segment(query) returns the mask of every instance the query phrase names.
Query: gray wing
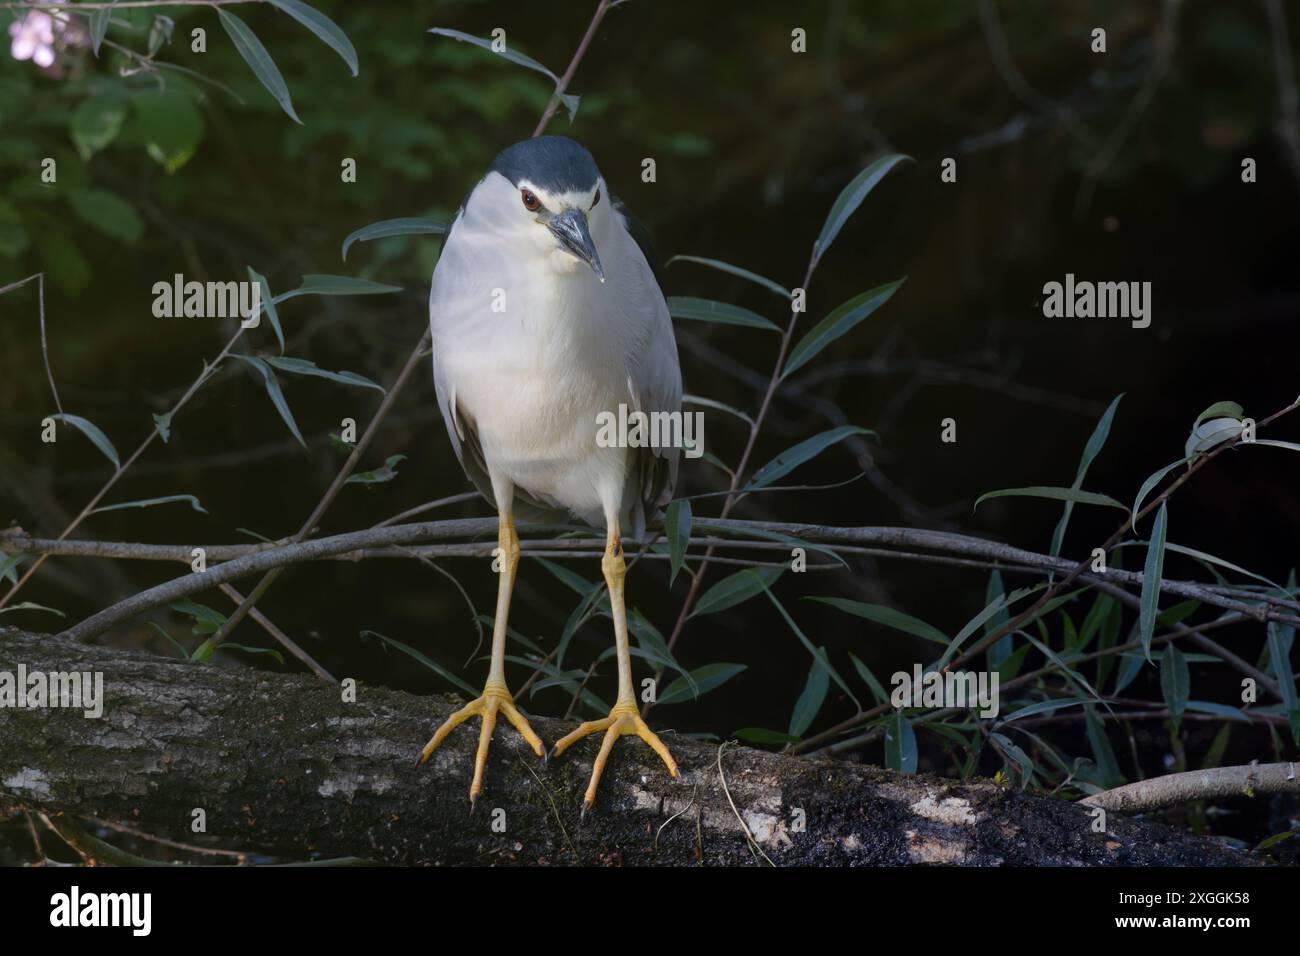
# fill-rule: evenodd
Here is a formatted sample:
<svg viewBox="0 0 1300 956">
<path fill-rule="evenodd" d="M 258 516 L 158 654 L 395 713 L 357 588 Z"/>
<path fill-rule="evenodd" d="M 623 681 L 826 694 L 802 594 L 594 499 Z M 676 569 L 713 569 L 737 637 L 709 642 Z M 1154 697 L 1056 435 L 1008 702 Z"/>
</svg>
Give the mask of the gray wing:
<svg viewBox="0 0 1300 956">
<path fill-rule="evenodd" d="M 631 297 L 629 307 L 650 316 L 645 345 L 629 358 L 629 387 L 635 404 L 643 411 L 680 412 L 682 395 L 681 373 L 672 322 L 660 283 L 659 259 L 648 231 L 616 197 L 610 198 L 641 254 L 636 296 Z M 681 450 L 675 447 L 644 447 L 633 450 L 624 496 L 626 518 L 634 539 L 643 537 L 645 524 L 670 502 L 676 482 Z"/>
</svg>

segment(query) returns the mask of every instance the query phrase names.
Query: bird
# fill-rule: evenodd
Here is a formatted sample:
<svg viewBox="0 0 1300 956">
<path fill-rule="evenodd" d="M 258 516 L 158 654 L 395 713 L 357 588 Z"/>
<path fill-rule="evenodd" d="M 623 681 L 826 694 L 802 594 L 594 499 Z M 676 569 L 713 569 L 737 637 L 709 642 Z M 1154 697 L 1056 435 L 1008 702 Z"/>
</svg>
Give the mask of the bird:
<svg viewBox="0 0 1300 956">
<path fill-rule="evenodd" d="M 599 441 L 599 422 L 625 409 L 681 414 L 682 381 L 675 335 L 648 232 L 610 192 L 589 150 L 570 138 L 546 135 L 519 142 L 501 151 L 460 207 L 448 231 L 431 282 L 429 310 L 436 397 L 453 449 L 465 473 L 498 514 L 498 589 L 489 668 L 482 695 L 451 715 L 436 731 L 419 758 L 423 764 L 454 728 L 476 716 L 482 720 L 469 794 L 471 811 L 482 789 L 484 769 L 498 713 L 509 721 L 539 758 L 558 756 L 587 735 L 603 734 L 583 801 L 582 816 L 591 809 L 609 755 L 620 736 L 636 735 L 657 753 L 675 780 L 681 773 L 669 750 L 641 717 L 634 693 L 627 624 L 623 538 L 642 539 L 647 523 L 672 500 L 681 448 Z M 606 718 L 586 722 L 559 740 L 549 754 L 513 701 L 504 672 L 508 616 L 520 553 L 516 522 L 565 523 L 575 519 L 606 531 L 602 567 L 613 623 L 618 675 L 617 699 Z"/>
</svg>

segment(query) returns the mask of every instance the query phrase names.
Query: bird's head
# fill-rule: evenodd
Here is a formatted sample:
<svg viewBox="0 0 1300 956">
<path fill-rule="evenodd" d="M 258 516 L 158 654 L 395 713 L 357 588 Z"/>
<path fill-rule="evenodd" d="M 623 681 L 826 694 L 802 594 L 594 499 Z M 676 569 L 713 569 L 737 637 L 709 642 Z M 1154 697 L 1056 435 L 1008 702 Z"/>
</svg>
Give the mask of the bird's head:
<svg viewBox="0 0 1300 956">
<path fill-rule="evenodd" d="M 476 192 L 481 192 L 494 225 L 521 256 L 535 255 L 560 272 L 571 273 L 585 265 L 604 283 L 604 273 L 593 234 L 603 236 L 609 205 L 602 177 L 589 151 L 573 140 L 556 136 L 541 136 L 515 144 L 499 154 Z"/>
</svg>

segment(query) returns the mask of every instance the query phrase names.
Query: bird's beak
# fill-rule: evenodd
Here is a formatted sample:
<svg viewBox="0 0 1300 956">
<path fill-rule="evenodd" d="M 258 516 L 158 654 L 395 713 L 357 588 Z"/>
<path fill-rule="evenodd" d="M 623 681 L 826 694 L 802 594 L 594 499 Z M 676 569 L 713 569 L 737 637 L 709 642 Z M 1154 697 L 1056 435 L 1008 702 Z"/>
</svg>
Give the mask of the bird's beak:
<svg viewBox="0 0 1300 956">
<path fill-rule="evenodd" d="M 565 250 L 590 266 L 602 284 L 605 280 L 603 269 L 588 227 L 587 217 L 581 209 L 571 208 L 549 219 L 547 225 Z"/>
</svg>

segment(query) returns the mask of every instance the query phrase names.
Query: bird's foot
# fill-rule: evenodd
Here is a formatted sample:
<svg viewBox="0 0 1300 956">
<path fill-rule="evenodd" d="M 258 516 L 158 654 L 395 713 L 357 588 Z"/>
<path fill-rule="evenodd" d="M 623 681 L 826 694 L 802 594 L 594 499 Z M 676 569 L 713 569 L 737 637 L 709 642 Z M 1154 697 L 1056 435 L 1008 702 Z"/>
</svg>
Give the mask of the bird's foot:
<svg viewBox="0 0 1300 956">
<path fill-rule="evenodd" d="M 498 712 L 502 713 L 523 737 L 538 757 L 545 757 L 545 751 L 542 742 L 513 703 L 513 696 L 503 682 L 488 681 L 482 695 L 451 715 L 437 730 L 422 752 L 419 763 L 423 764 L 455 727 L 477 715 L 482 719 L 474 773 L 469 792 L 469 797 L 472 809 L 482 788 L 482 780 L 488 752 Z"/>
<path fill-rule="evenodd" d="M 556 743 L 552 753 L 558 756 L 579 740 L 590 735 L 603 732 L 604 737 L 593 767 L 592 776 L 584 797 L 582 812 L 583 817 L 593 804 L 598 786 L 606 763 L 614 744 L 619 737 L 631 735 L 637 736 L 650 746 L 664 762 L 673 778 L 679 778 L 678 767 L 669 750 L 641 718 L 635 703 L 630 701 L 617 703 L 606 718 L 585 722 Z"/>
</svg>

